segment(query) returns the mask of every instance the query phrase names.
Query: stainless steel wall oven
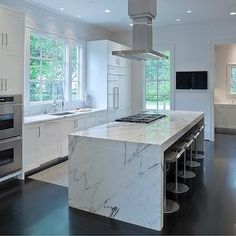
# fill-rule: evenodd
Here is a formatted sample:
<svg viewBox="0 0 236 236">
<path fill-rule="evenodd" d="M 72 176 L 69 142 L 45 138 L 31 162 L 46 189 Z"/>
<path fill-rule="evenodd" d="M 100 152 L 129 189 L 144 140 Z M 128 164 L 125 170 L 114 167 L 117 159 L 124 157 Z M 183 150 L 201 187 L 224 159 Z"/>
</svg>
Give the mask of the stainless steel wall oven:
<svg viewBox="0 0 236 236">
<path fill-rule="evenodd" d="M 23 122 L 22 111 L 22 95 L 8 95 L 4 96 L 0 95 L 0 177 L 4 176 L 11 173 L 18 171 L 22 168 L 22 126 Z"/>
</svg>

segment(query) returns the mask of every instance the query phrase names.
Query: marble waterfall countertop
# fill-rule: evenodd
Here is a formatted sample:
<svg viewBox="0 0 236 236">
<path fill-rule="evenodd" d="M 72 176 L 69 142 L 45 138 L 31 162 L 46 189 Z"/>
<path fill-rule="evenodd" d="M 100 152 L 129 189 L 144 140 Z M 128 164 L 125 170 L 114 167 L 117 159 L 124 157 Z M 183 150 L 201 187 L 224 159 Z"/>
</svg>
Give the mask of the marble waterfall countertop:
<svg viewBox="0 0 236 236">
<path fill-rule="evenodd" d="M 204 121 L 204 113 L 198 112 L 170 111 L 165 113 L 167 117 L 148 124 L 140 124 L 115 122 L 82 131 L 69 135 L 69 206 L 78 209 L 110 218 L 156 230 L 161 230 L 164 224 L 164 215 L 163 211 L 164 201 L 163 197 L 164 195 L 164 151 L 169 147 L 188 131 L 196 124 L 202 125 Z M 199 136 L 203 145 L 204 142 L 204 134 Z"/>
<path fill-rule="evenodd" d="M 82 131 L 71 134 L 74 136 L 87 137 L 119 141 L 126 141 L 130 142 L 147 144 L 158 145 L 164 150 L 174 143 L 198 122 L 205 117 L 203 112 L 174 111 L 159 111 L 160 114 L 165 114 L 168 116 L 154 122 L 148 124 L 132 123 L 114 122 L 99 126 Z"/>
</svg>

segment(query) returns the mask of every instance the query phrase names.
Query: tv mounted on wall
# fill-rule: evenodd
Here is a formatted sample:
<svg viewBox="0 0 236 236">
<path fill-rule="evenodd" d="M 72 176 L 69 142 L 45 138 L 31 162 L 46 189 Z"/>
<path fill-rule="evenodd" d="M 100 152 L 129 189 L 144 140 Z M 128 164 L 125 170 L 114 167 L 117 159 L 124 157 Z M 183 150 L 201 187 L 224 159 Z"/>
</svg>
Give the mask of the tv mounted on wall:
<svg viewBox="0 0 236 236">
<path fill-rule="evenodd" d="M 206 71 L 189 71 L 187 72 L 176 72 L 176 89 L 185 89 L 202 90 L 207 90 L 208 88 L 208 72 Z"/>
</svg>

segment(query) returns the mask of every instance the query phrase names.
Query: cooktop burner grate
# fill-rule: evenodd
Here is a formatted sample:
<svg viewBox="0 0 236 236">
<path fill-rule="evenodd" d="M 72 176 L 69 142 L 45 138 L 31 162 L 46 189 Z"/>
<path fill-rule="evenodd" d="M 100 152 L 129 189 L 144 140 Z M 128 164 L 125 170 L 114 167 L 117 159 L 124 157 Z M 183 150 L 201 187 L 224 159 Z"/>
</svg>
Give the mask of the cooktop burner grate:
<svg viewBox="0 0 236 236">
<path fill-rule="evenodd" d="M 157 113 L 153 114 L 148 114 L 143 113 L 139 114 L 133 115 L 126 117 L 115 120 L 118 122 L 122 122 L 137 123 L 143 123 L 147 124 L 152 122 L 163 118 L 167 116 L 166 115 L 158 114 Z"/>
</svg>

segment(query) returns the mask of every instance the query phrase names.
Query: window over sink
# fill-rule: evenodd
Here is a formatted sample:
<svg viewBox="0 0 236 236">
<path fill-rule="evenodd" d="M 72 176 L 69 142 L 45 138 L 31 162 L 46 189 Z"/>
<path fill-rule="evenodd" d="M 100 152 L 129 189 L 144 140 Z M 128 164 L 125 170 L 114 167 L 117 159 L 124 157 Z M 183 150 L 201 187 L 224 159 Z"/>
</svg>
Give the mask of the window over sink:
<svg viewBox="0 0 236 236">
<path fill-rule="evenodd" d="M 29 39 L 29 72 L 27 88 L 28 92 L 28 103 L 38 103 L 49 102 L 57 100 L 65 100 L 69 101 L 82 100 L 83 96 L 83 82 L 84 76 L 83 72 L 84 54 L 84 45 L 75 41 L 49 35 L 40 34 L 35 32 L 30 32 Z"/>
</svg>

